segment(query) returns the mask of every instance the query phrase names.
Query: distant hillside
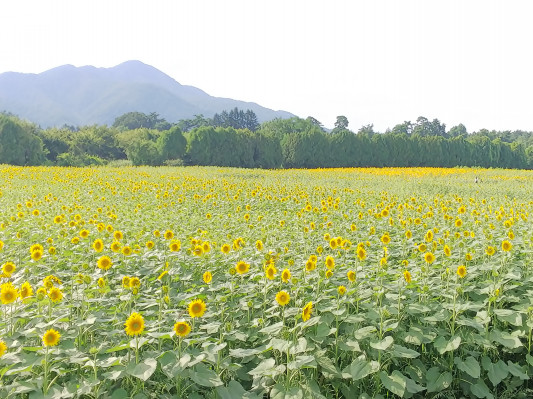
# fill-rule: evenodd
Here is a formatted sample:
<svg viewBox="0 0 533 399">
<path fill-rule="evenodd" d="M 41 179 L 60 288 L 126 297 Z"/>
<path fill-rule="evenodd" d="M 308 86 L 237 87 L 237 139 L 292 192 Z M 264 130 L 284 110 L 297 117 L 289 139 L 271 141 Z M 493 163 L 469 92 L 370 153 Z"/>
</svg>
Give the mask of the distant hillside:
<svg viewBox="0 0 533 399">
<path fill-rule="evenodd" d="M 135 111 L 146 113 L 156 112 L 163 118 L 170 122 L 175 122 L 201 114 L 210 118 L 216 113 L 236 107 L 243 110 L 250 109 L 255 112 L 260 122 L 277 118 L 291 118 L 293 114 L 283 111 L 275 111 L 256 104 L 225 98 L 212 97 L 196 87 L 182 85 L 172 78 L 155 68 L 138 61 L 129 61 L 111 68 L 97 68 L 92 66 L 76 67 L 69 65 L 62 66 L 37 74 L 26 74 L 14 72 L 0 73 L 0 111 L 7 111 L 38 124 L 45 128 L 50 126 L 104 124 L 111 125 L 116 117 L 128 112 Z"/>
</svg>

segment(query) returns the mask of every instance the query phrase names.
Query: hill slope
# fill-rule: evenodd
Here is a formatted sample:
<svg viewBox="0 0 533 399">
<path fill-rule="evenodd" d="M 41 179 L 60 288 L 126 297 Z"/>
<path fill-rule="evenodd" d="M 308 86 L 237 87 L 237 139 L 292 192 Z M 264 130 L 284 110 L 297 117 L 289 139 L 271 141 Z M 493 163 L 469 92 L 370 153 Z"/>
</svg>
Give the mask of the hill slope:
<svg viewBox="0 0 533 399">
<path fill-rule="evenodd" d="M 9 72 L 0 74 L 0 111 L 7 111 L 45 127 L 68 125 L 112 124 L 115 118 L 127 112 L 136 111 L 145 113 L 156 112 L 163 118 L 170 122 L 175 122 L 201 114 L 210 118 L 216 113 L 236 107 L 243 110 L 250 109 L 255 112 L 260 122 L 276 118 L 288 118 L 294 116 L 288 112 L 272 110 L 253 103 L 211 96 L 196 87 L 183 85 L 157 69 L 138 61 L 128 61 L 112 68 L 98 68 L 91 66 L 77 67 L 65 65 L 37 74 L 28 74 Z"/>
</svg>

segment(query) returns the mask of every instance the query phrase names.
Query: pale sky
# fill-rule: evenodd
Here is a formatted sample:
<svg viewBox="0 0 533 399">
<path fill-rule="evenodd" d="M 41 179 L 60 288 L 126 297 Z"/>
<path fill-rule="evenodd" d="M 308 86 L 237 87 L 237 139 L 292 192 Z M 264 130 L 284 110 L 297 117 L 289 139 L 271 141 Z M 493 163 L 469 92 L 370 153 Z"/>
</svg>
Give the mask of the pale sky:
<svg viewBox="0 0 533 399">
<path fill-rule="evenodd" d="M 0 4 L 0 72 L 11 71 L 37 73 L 62 65 L 110 67 L 128 60 L 139 60 L 157 68 L 182 84 L 196 86 L 211 95 L 255 102 L 269 108 L 286 110 L 304 118 L 311 115 L 331 129 L 338 115 L 345 115 L 350 123 L 349 128 L 356 131 L 363 125 L 374 123 L 376 131 L 382 131 L 406 120 L 415 121 L 418 116 L 437 118 L 449 128 L 462 122 L 470 132 L 484 128 L 502 130 L 513 129 L 533 130 L 533 0 L 331 0 L 327 1 L 305 0 L 2 0 Z"/>
</svg>

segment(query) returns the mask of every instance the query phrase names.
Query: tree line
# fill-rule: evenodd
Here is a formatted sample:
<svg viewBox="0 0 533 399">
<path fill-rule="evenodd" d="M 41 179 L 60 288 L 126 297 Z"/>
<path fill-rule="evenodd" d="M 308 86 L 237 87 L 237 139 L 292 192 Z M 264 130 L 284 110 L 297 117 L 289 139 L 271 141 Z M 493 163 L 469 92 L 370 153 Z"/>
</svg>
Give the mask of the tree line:
<svg viewBox="0 0 533 399">
<path fill-rule="evenodd" d="M 0 113 L 0 163 L 18 165 L 43 165 L 76 166 L 103 165 L 117 162 L 135 165 L 206 165 L 251 168 L 316 168 L 339 167 L 452 167 L 456 166 L 533 169 L 533 132 L 519 131 L 489 131 L 484 129 L 470 134 L 462 123 L 449 129 L 437 119 L 431 120 L 420 116 L 415 122 L 405 121 L 382 133 L 374 131 L 373 125 L 362 126 L 356 133 L 348 128 L 349 122 L 345 116 L 338 116 L 333 130 L 329 131 L 314 117 L 277 119 L 259 124 L 252 110 L 243 111 L 236 108 L 208 118 L 201 115 L 172 124 L 163 119 L 156 113 L 147 114 L 132 112 L 117 117 L 112 126 L 100 125 L 77 127 L 71 126 L 43 129 L 8 113 Z"/>
</svg>

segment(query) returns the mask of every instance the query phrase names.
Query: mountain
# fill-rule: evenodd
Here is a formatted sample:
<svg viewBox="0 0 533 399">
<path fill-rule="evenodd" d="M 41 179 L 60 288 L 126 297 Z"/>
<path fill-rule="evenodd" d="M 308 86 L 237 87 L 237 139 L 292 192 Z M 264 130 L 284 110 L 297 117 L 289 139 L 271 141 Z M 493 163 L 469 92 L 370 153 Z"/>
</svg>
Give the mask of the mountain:
<svg viewBox="0 0 533 399">
<path fill-rule="evenodd" d="M 44 127 L 68 125 L 80 126 L 95 124 L 112 124 L 115 118 L 125 113 L 134 111 L 146 113 L 156 112 L 170 123 L 202 114 L 206 117 L 237 107 L 243 110 L 251 109 L 257 115 L 259 122 L 279 118 L 289 118 L 295 115 L 285 111 L 275 111 L 250 102 L 245 102 L 227 98 L 213 97 L 193 86 L 182 85 L 169 76 L 155 68 L 138 61 L 128 61 L 111 68 L 97 68 L 92 66 L 76 67 L 69 65 L 60 66 L 39 74 L 29 74 L 10 72 L 0 74 L 0 111 L 7 111 Z"/>
</svg>

